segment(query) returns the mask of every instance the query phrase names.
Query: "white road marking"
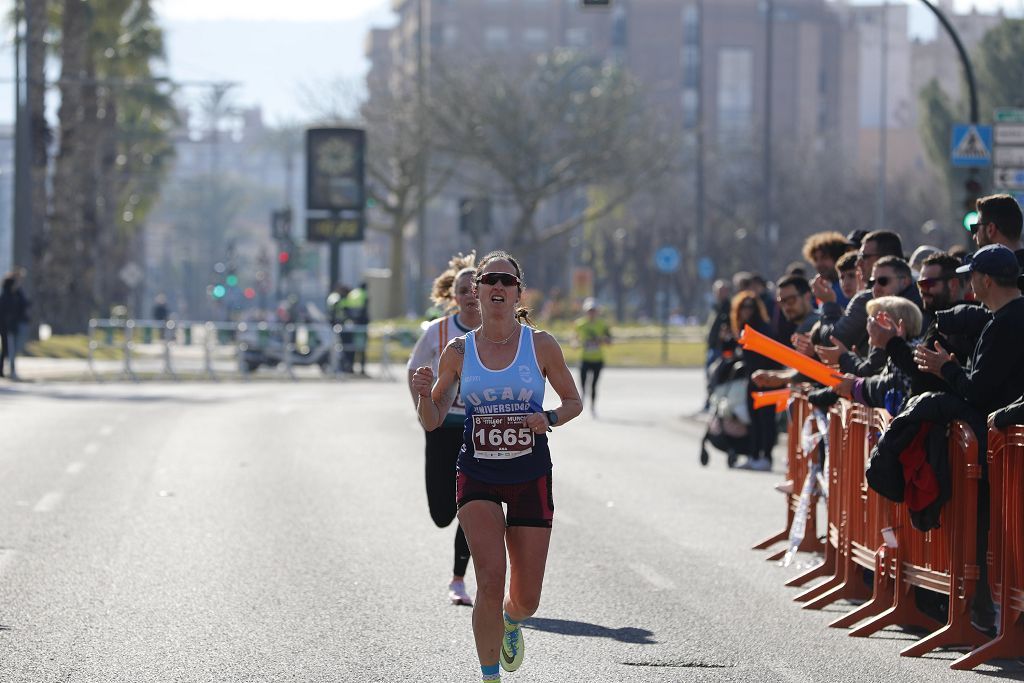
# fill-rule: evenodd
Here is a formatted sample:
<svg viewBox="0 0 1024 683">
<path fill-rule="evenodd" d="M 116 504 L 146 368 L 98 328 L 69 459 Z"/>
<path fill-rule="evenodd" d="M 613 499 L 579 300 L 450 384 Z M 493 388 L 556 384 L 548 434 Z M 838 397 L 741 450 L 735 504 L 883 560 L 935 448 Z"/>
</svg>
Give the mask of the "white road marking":
<svg viewBox="0 0 1024 683">
<path fill-rule="evenodd" d="M 62 491 L 51 491 L 43 496 L 33 508 L 34 512 L 51 512 L 60 502 L 64 495 Z"/>
<path fill-rule="evenodd" d="M 109 425 L 105 425 L 100 428 L 99 432 L 100 436 L 110 436 L 114 431 L 113 426 Z"/>
<path fill-rule="evenodd" d="M 98 444 L 94 442 L 90 442 L 84 447 L 83 452 L 87 455 L 92 455 L 98 452 L 99 448 Z"/>
<path fill-rule="evenodd" d="M 675 583 L 670 579 L 662 575 L 649 566 L 644 564 L 635 563 L 629 565 L 632 570 L 641 577 L 656 588 L 663 590 L 671 590 L 676 588 Z"/>
<path fill-rule="evenodd" d="M 85 465 L 83 462 L 77 461 L 69 464 L 66 470 L 67 474 L 72 475 L 77 475 L 84 469 Z"/>
</svg>

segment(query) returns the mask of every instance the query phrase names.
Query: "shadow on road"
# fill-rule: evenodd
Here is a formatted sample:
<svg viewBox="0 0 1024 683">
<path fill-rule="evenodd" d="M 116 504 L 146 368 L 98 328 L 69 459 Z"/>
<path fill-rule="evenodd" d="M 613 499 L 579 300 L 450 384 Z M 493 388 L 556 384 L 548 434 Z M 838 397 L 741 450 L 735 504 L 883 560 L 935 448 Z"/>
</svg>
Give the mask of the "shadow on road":
<svg viewBox="0 0 1024 683">
<path fill-rule="evenodd" d="M 622 642 L 636 644 L 656 644 L 657 641 L 653 640 L 653 632 L 648 630 L 634 627 L 624 627 L 616 629 L 590 623 L 557 619 L 539 618 L 532 618 L 524 624 L 525 628 L 564 635 L 610 638 Z"/>
</svg>

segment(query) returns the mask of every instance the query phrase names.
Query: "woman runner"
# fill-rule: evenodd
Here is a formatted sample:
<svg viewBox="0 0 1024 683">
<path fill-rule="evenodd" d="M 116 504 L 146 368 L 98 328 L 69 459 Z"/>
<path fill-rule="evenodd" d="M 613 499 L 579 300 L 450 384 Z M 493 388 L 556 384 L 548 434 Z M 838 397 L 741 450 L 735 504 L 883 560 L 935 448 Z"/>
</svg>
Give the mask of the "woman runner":
<svg viewBox="0 0 1024 683">
<path fill-rule="evenodd" d="M 414 404 L 419 396 L 411 383 L 417 367 L 429 365 L 436 371 L 441 353 L 451 340 L 479 326 L 481 322 L 479 302 L 474 293 L 475 253 L 464 255 L 459 253 L 450 260 L 448 269 L 434 280 L 431 298 L 435 306 L 448 311 L 457 306 L 456 311 L 430 323 L 414 348 L 408 364 L 408 376 Z M 441 428 L 425 432 L 425 476 L 428 505 L 432 519 L 439 528 L 446 528 L 455 518 L 457 510 L 455 501 L 456 463 L 462 443 L 465 408 L 457 399 L 445 415 Z M 455 605 L 472 605 L 472 600 L 466 590 L 464 579 L 470 556 L 470 549 L 461 526 L 457 524 L 454 543 L 453 575 L 448 587 L 448 599 Z"/>
<path fill-rule="evenodd" d="M 425 430 L 432 431 L 441 425 L 449 407 L 459 395 L 466 407 L 464 442 L 458 461 L 457 489 L 458 515 L 472 552 L 477 584 L 473 628 L 483 681 L 500 680 L 499 666 L 510 672 L 520 667 L 525 653 L 521 622 L 536 612 L 540 599 L 554 512 L 547 432 L 581 414 L 582 402 L 559 345 L 550 334 L 532 328 L 527 309 L 518 307 L 522 292 L 522 270 L 515 258 L 501 251 L 486 255 L 477 267 L 476 288 L 481 308 L 482 326 L 450 342 L 441 355 L 437 376 L 429 366 L 418 367 L 411 382 L 418 395 L 418 413 Z M 543 411 L 545 376 L 558 395 L 562 403 L 556 410 Z M 505 594 L 506 550 L 509 558 L 509 591 Z"/>
</svg>

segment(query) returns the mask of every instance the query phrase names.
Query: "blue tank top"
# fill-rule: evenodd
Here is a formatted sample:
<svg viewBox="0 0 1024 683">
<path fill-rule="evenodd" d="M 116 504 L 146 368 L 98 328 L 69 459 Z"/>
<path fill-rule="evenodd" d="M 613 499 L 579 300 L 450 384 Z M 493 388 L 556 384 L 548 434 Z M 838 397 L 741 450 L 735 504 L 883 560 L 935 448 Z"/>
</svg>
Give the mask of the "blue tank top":
<svg viewBox="0 0 1024 683">
<path fill-rule="evenodd" d="M 460 396 L 466 408 L 464 442 L 458 458 L 458 470 L 477 480 L 493 484 L 509 484 L 527 482 L 549 473 L 552 467 L 546 434 L 536 434 L 526 426 L 525 419 L 529 414 L 542 411 L 545 388 L 545 381 L 536 358 L 533 342 L 533 329 L 523 325 L 516 356 L 505 369 L 489 370 L 480 360 L 475 342 L 475 330 L 467 333 L 461 380 Z"/>
</svg>

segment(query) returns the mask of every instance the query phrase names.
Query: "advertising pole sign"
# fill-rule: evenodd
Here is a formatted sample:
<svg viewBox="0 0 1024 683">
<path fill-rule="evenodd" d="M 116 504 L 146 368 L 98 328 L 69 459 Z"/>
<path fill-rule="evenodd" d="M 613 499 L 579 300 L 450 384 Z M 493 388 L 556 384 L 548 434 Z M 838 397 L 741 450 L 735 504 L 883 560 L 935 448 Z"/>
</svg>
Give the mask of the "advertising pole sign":
<svg viewBox="0 0 1024 683">
<path fill-rule="evenodd" d="M 365 178 L 366 138 L 365 130 L 353 128 L 312 128 L 306 130 L 306 207 L 307 211 L 306 232 L 307 242 L 327 242 L 330 246 L 330 287 L 340 281 L 340 249 L 343 242 L 363 241 L 364 237 L 366 194 Z"/>
</svg>

